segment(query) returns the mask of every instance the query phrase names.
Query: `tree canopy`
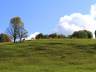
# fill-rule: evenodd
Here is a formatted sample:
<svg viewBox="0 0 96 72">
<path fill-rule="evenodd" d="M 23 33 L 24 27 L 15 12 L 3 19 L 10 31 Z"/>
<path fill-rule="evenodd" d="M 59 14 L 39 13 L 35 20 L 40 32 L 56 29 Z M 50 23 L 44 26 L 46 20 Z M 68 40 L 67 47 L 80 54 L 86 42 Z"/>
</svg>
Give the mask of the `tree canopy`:
<svg viewBox="0 0 96 72">
<path fill-rule="evenodd" d="M 76 31 L 70 36 L 73 38 L 92 38 L 93 36 L 91 32 L 87 30 L 79 30 L 81 31 Z"/>
<path fill-rule="evenodd" d="M 8 30 L 8 34 L 13 38 L 14 44 L 16 41 L 16 39 L 19 39 L 20 42 L 23 40 L 21 39 L 27 37 L 27 33 L 28 33 L 26 29 L 24 28 L 24 24 L 21 19 L 20 17 L 14 17 L 10 19 L 10 24 Z"/>
</svg>

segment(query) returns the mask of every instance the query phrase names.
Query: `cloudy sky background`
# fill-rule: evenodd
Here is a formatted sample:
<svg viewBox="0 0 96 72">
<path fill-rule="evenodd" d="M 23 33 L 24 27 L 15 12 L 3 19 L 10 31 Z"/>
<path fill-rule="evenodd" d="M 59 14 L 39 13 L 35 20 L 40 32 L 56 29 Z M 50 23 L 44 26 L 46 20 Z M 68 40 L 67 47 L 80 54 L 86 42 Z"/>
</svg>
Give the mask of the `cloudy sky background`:
<svg viewBox="0 0 96 72">
<path fill-rule="evenodd" d="M 40 32 L 46 34 L 47 34 L 55 32 L 62 33 L 66 35 L 68 35 L 72 33 L 74 31 L 85 29 L 89 30 L 94 33 L 94 31 L 96 28 L 96 0 L 0 0 L 0 33 L 2 33 L 6 32 L 6 30 L 10 23 L 10 19 L 15 16 L 20 16 L 22 19 L 25 25 L 25 28 L 28 30 L 29 34 L 29 38 L 35 35 Z"/>
<path fill-rule="evenodd" d="M 74 31 L 83 30 L 88 30 L 92 32 L 94 36 L 94 32 L 96 29 L 96 4 L 94 4 L 90 6 L 89 14 L 87 13 L 88 14 L 84 14 L 77 12 L 76 14 L 76 12 L 69 15 L 67 15 L 67 14 L 61 17 L 60 18 L 59 23 L 57 25 L 56 31 L 59 33 L 66 34 L 64 35 L 69 35 L 73 33 Z"/>
</svg>

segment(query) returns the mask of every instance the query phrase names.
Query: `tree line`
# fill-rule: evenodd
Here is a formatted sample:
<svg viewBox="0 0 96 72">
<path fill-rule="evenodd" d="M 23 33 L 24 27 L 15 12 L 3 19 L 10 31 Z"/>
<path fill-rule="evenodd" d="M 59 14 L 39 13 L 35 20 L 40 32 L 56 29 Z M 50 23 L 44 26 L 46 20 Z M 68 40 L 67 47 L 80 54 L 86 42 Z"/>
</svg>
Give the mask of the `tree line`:
<svg viewBox="0 0 96 72">
<path fill-rule="evenodd" d="M 8 28 L 7 29 L 6 34 L 2 33 L 0 35 L 0 42 L 9 42 L 14 41 L 12 42 L 16 43 L 16 41 L 22 42 L 28 35 L 28 31 L 25 29 L 24 24 L 20 17 L 16 16 L 18 17 L 14 17 L 10 19 L 10 23 Z M 84 38 L 89 39 L 93 38 L 93 36 L 91 32 L 87 30 L 79 30 L 81 31 L 76 31 L 72 33 L 74 34 L 66 36 L 63 34 L 59 34 L 55 33 L 49 34 L 44 35 L 43 33 L 38 34 L 36 37 L 36 39 L 58 39 L 71 38 Z M 95 34 L 95 38 L 96 36 L 96 31 L 94 32 Z"/>
<path fill-rule="evenodd" d="M 87 30 L 79 30 L 81 31 L 76 31 L 72 33 L 74 34 L 66 36 L 62 34 L 53 33 L 48 35 L 44 35 L 43 33 L 38 34 L 36 37 L 36 39 L 57 39 L 70 38 L 78 38 L 82 39 L 80 38 L 85 39 L 89 39 L 93 38 L 93 36 L 91 32 Z M 95 37 L 96 35 L 96 30 L 95 32 Z"/>
<path fill-rule="evenodd" d="M 54 39 L 65 38 L 65 35 L 61 34 L 54 33 L 47 35 L 48 34 L 44 35 L 43 33 L 41 33 L 37 35 L 36 38 L 37 39 Z"/>
</svg>

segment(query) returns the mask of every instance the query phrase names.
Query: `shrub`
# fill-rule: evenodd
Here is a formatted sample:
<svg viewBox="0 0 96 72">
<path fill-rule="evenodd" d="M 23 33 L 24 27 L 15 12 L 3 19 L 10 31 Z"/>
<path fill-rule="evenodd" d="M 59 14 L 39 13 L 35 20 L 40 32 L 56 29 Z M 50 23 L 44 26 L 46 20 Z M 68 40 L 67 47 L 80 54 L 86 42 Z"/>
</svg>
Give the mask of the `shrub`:
<svg viewBox="0 0 96 72">
<path fill-rule="evenodd" d="M 10 37 L 6 34 L 2 34 L 4 33 L 0 34 L 0 42 L 11 42 L 11 41 Z"/>
</svg>

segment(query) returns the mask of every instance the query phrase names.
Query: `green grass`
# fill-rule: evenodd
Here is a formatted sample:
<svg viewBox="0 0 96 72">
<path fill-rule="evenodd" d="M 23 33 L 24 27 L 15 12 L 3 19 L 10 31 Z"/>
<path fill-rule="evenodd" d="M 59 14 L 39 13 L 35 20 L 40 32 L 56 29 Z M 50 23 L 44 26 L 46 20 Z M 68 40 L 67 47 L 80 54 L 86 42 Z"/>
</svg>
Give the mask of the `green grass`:
<svg viewBox="0 0 96 72">
<path fill-rule="evenodd" d="M 15 43 L 17 44 L 9 43 L 1 43 L 0 46 L 0 72 L 96 72 L 96 40 L 80 39 L 65 39 L 63 40 L 40 40 L 26 41 L 23 43 Z"/>
</svg>

